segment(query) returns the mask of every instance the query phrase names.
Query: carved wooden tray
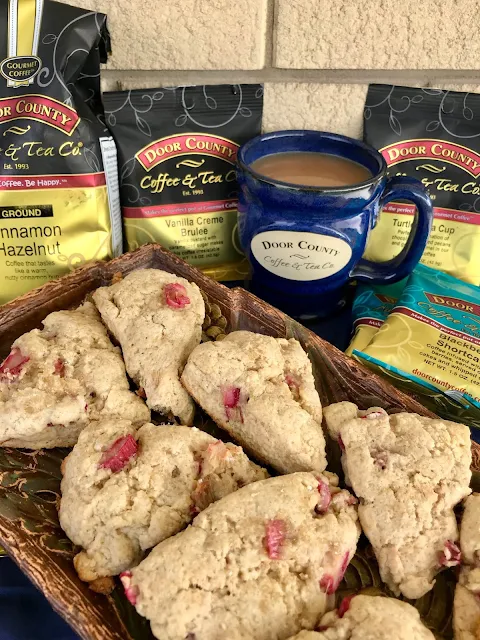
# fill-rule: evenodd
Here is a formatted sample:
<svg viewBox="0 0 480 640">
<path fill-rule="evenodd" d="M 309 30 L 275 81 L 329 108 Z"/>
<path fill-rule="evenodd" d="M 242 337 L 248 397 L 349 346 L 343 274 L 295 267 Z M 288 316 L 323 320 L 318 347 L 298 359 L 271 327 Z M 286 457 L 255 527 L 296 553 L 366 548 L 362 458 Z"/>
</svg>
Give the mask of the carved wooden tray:
<svg viewBox="0 0 480 640">
<path fill-rule="evenodd" d="M 213 281 L 157 245 L 148 245 L 108 263 L 98 263 L 81 268 L 59 280 L 47 284 L 0 308 L 0 356 L 2 360 L 8 353 L 12 342 L 22 333 L 41 326 L 41 322 L 51 311 L 75 307 L 96 287 L 110 284 L 116 273 L 126 274 L 137 268 L 160 268 L 196 282 L 207 298 L 207 314 L 204 339 L 215 339 L 219 334 L 239 329 L 250 330 L 278 337 L 296 337 L 307 351 L 313 364 L 318 389 L 323 404 L 344 400 L 355 401 L 362 409 L 374 405 L 383 407 L 389 412 L 406 410 L 426 415 L 433 415 L 414 399 L 402 393 L 284 314 L 242 289 L 229 289 Z M 53 607 L 82 638 L 90 640 L 144 640 L 152 638 L 148 623 L 139 616 L 125 598 L 120 586 L 108 597 L 93 593 L 76 575 L 72 562 L 74 551 L 58 523 L 56 503 L 59 494 L 60 464 L 68 450 L 62 449 L 34 452 L 0 448 L 0 543 L 23 571 L 45 595 Z M 435 589 L 415 603 L 428 626 L 433 629 L 438 638 L 452 639 L 451 616 L 455 576 L 452 570 L 440 574 Z M 376 563 L 367 542 L 363 540 L 338 592 L 338 597 L 361 590 L 372 593 L 387 592 L 380 580 Z M 210 431 L 214 426 L 199 412 L 195 425 Z M 480 446 L 472 443 L 475 469 L 480 469 Z M 332 451 L 330 469 L 334 470 L 336 451 Z"/>
</svg>

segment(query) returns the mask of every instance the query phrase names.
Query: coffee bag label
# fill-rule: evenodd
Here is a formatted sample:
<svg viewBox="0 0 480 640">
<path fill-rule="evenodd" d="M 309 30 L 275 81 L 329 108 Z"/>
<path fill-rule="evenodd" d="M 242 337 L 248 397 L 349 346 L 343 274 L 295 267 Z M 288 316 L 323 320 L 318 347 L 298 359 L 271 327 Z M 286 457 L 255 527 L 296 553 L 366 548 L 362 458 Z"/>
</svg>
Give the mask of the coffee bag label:
<svg viewBox="0 0 480 640">
<path fill-rule="evenodd" d="M 192 134 L 170 136 L 150 143 L 135 154 L 135 158 L 145 172 L 139 183 L 140 192 L 145 199 L 143 206 L 123 206 L 123 212 L 127 242 L 130 248 L 160 239 L 165 247 L 196 266 L 205 267 L 215 263 L 226 264 L 236 258 L 242 260 L 240 252 L 236 250 L 235 241 L 237 213 L 237 202 L 235 198 L 221 198 L 222 194 L 234 188 L 236 181 L 235 163 L 239 145 L 229 140 L 210 134 Z M 205 194 L 211 194 L 211 200 L 203 200 Z M 145 204 L 147 197 L 153 204 Z"/>
<path fill-rule="evenodd" d="M 304 281 L 318 280 L 329 277 L 342 270 L 350 262 L 352 255 L 352 249 L 346 241 L 336 237 L 325 235 L 305 232 L 283 231 L 268 231 L 256 235 L 251 242 L 251 249 L 255 258 L 264 268 L 278 276 L 291 280 Z"/>
</svg>

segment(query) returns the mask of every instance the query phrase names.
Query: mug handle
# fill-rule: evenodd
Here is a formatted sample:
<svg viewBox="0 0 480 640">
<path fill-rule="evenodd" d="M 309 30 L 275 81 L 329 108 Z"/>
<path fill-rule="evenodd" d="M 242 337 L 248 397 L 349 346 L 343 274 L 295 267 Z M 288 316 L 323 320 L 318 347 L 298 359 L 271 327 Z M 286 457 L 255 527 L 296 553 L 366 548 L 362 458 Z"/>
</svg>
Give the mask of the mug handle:
<svg viewBox="0 0 480 640">
<path fill-rule="evenodd" d="M 402 280 L 410 274 L 421 259 L 427 243 L 433 220 L 433 206 L 425 187 L 417 179 L 406 177 L 393 177 L 388 179 L 379 203 L 379 212 L 389 202 L 402 199 L 411 201 L 416 207 L 416 212 L 409 236 L 405 245 L 399 255 L 388 261 L 377 263 L 362 258 L 349 275 L 359 281 L 375 284 L 384 283 L 392 283 Z"/>
</svg>

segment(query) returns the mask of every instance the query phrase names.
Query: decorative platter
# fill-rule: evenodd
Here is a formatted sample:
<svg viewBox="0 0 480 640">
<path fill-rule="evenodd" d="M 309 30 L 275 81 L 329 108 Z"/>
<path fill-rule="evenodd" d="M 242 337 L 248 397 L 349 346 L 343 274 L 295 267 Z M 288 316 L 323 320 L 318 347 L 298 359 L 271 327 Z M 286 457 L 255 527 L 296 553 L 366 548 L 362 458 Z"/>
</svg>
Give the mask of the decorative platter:
<svg viewBox="0 0 480 640">
<path fill-rule="evenodd" d="M 318 390 L 323 405 L 344 400 L 353 401 L 364 409 L 372 405 L 381 406 L 390 413 L 406 410 L 429 416 L 433 415 L 415 399 L 401 392 L 286 315 L 242 289 L 227 289 L 157 245 L 147 245 L 108 263 L 97 263 L 81 268 L 58 280 L 49 283 L 0 308 L 0 359 L 8 354 L 12 342 L 24 332 L 40 327 L 43 319 L 53 311 L 76 307 L 95 289 L 139 268 L 158 268 L 174 273 L 196 283 L 204 294 L 207 310 L 203 340 L 216 339 L 231 331 L 243 329 L 278 337 L 294 337 L 302 343 L 312 362 Z M 64 449 L 42 450 L 37 452 L 0 448 L 0 543 L 21 569 L 45 595 L 54 609 L 67 621 L 80 637 L 86 640 L 145 640 L 153 638 L 147 621 L 140 617 L 126 599 L 119 582 L 110 597 L 96 594 L 80 581 L 73 567 L 74 548 L 59 526 L 57 512 L 61 474 L 60 465 L 68 450 Z M 452 569 L 440 574 L 433 590 L 415 603 L 424 621 L 440 640 L 452 639 L 451 617 L 455 576 Z M 377 564 L 364 537 L 337 593 L 339 598 L 354 592 L 388 593 L 380 579 Z M 195 425 L 228 439 L 227 433 L 221 432 L 198 410 Z M 338 453 L 335 444 L 329 452 L 329 470 L 340 472 Z M 473 471 L 480 470 L 480 446 L 472 442 Z M 473 489 L 480 489 L 479 475 L 474 472 Z"/>
</svg>

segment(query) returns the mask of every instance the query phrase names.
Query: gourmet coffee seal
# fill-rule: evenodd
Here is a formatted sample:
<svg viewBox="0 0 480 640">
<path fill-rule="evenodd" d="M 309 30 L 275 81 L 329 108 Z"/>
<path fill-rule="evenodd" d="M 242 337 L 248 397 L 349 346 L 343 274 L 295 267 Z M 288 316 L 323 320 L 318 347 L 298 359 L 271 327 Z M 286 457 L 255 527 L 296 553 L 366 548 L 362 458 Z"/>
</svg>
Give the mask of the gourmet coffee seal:
<svg viewBox="0 0 480 640">
<path fill-rule="evenodd" d="M 50 0 L 11 0 L 0 3 L 0 305 L 13 298 L 88 261 L 109 258 L 122 252 L 122 237 L 115 146 L 100 118 L 103 114 L 99 81 L 100 63 L 106 61 L 110 46 L 105 16 Z"/>
</svg>

